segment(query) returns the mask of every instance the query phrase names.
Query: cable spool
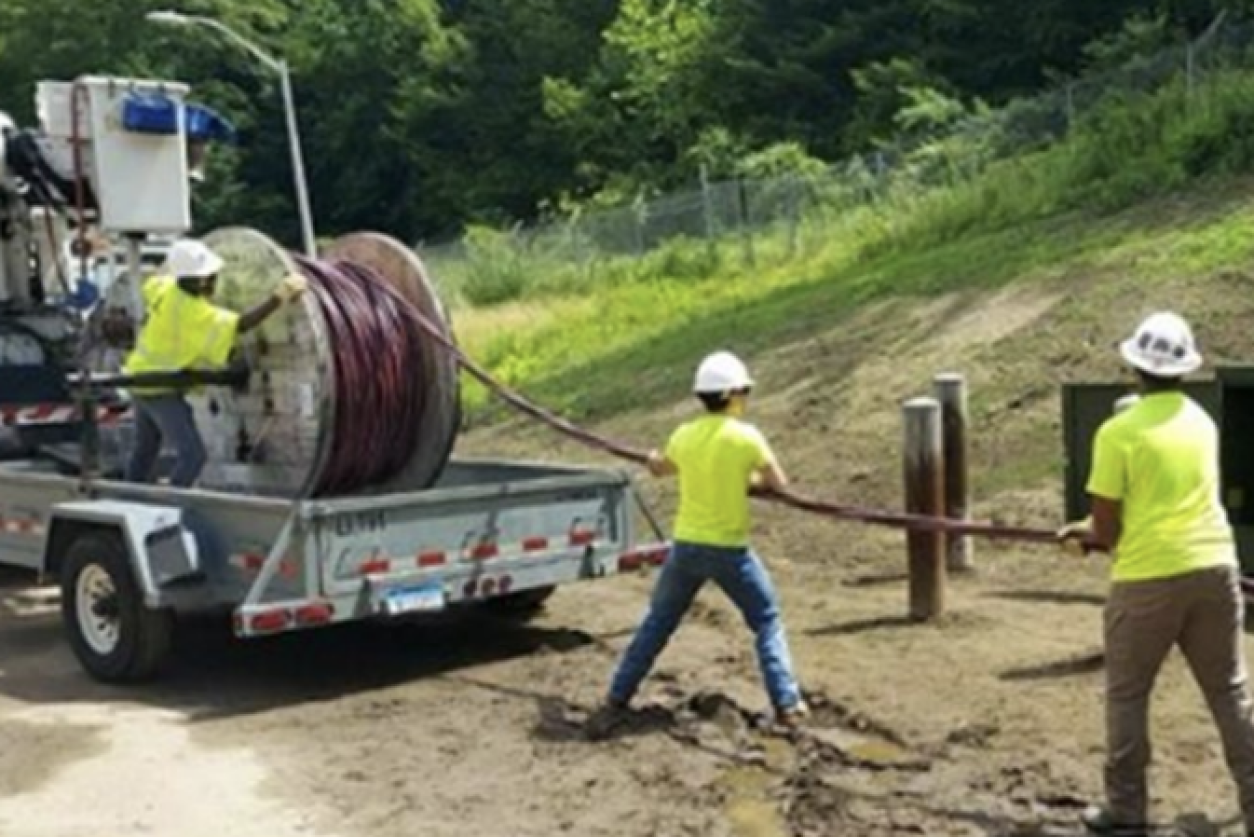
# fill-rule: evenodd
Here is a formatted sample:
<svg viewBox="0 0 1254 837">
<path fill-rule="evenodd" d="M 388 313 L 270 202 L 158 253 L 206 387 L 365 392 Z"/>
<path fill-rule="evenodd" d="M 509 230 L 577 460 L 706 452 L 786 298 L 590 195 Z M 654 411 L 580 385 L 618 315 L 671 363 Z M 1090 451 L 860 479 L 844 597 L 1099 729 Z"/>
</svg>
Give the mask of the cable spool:
<svg viewBox="0 0 1254 837">
<path fill-rule="evenodd" d="M 315 261 L 291 254 L 257 230 L 230 227 L 210 234 L 205 241 L 225 260 L 214 301 L 239 312 L 263 301 L 287 274 L 297 272 L 309 278 L 310 292 L 240 339 L 238 347 L 253 373 L 247 392 L 213 391 L 189 395 L 209 453 L 200 484 L 213 488 L 284 497 L 342 496 L 424 489 L 434 483 L 448 461 L 460 419 L 457 366 L 453 356 L 417 325 L 414 310 L 441 327 L 445 338 L 452 339 L 444 309 L 420 260 L 402 244 L 382 234 L 358 233 L 337 240 Z"/>
</svg>

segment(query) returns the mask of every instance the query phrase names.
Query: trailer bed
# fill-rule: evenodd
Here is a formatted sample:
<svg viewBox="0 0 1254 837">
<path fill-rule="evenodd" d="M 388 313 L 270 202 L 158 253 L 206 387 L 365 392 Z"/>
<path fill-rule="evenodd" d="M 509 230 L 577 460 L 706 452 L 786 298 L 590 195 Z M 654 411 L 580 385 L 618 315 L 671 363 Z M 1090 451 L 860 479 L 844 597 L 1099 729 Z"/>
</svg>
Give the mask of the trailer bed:
<svg viewBox="0 0 1254 837">
<path fill-rule="evenodd" d="M 344 498 L 293 500 L 220 491 L 137 485 L 107 480 L 87 482 L 59 473 L 55 461 L 31 459 L 0 463 L 0 565 L 18 566 L 61 581 L 64 596 L 84 595 L 67 571 L 80 572 L 84 551 L 125 554 L 144 613 L 232 613 L 237 635 L 247 637 L 363 619 L 384 619 L 478 603 L 534 605 L 559 585 L 608 576 L 664 560 L 665 543 L 637 544 L 634 529 L 633 493 L 629 475 L 621 470 L 488 460 L 453 460 L 434 487 L 423 491 Z M 102 606 L 87 603 L 77 617 L 67 608 L 67 623 L 92 620 Z"/>
</svg>

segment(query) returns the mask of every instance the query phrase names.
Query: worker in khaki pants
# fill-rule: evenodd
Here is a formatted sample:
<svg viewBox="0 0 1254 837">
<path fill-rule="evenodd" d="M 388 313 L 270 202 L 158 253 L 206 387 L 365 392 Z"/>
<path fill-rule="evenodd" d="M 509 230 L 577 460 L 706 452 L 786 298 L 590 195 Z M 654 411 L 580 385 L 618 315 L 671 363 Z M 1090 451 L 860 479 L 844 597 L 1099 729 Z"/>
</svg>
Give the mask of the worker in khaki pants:
<svg viewBox="0 0 1254 837">
<path fill-rule="evenodd" d="M 1092 500 L 1092 518 L 1064 528 L 1062 536 L 1113 552 L 1112 585 L 1105 613 L 1108 754 L 1105 771 L 1107 806 L 1086 810 L 1083 822 L 1092 833 L 1129 836 L 1147 834 L 1148 800 L 1146 773 L 1151 754 L 1148 726 L 1148 704 L 1156 677 L 1171 648 L 1179 647 L 1204 695 L 1219 731 L 1228 767 L 1236 784 L 1248 832 L 1254 836 L 1254 729 L 1242 646 L 1243 608 L 1232 532 L 1219 497 L 1218 434 L 1213 420 L 1181 391 L 1181 379 L 1203 363 L 1187 323 L 1175 314 L 1161 313 L 1147 318 L 1121 347 L 1121 354 L 1139 375 L 1142 398 L 1106 422 L 1097 433 L 1088 490 Z"/>
</svg>

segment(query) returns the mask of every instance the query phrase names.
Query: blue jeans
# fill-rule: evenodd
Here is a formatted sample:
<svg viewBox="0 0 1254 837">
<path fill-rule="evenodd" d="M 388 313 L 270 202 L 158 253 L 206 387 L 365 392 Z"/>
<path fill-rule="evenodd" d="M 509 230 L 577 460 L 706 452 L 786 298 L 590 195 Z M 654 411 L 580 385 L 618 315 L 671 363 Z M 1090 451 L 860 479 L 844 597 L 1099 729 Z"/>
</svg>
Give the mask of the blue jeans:
<svg viewBox="0 0 1254 837">
<path fill-rule="evenodd" d="M 790 709 L 802 699 L 794 675 L 778 600 L 769 573 L 750 548 L 728 548 L 676 542 L 658 577 L 648 611 L 620 662 L 611 684 L 610 697 L 612 701 L 625 703 L 631 699 L 681 621 L 701 587 L 711 580 L 732 600 L 755 635 L 759 666 L 773 706 L 777 709 Z"/>
<path fill-rule="evenodd" d="M 171 444 L 175 450 L 176 460 L 170 479 L 170 485 L 178 487 L 189 487 L 195 482 L 204 466 L 207 458 L 205 447 L 195 423 L 193 411 L 183 396 L 175 394 L 134 398 L 136 436 L 132 453 L 126 469 L 125 480 L 142 484 L 154 482 L 156 467 L 163 439 Z"/>
</svg>

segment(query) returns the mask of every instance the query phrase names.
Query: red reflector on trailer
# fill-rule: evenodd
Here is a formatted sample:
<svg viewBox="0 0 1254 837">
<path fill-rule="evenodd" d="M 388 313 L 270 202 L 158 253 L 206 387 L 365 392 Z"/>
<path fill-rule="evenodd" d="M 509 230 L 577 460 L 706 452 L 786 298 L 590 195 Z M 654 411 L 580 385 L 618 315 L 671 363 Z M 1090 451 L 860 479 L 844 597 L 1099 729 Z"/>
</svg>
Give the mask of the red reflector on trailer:
<svg viewBox="0 0 1254 837">
<path fill-rule="evenodd" d="M 317 602 L 298 607 L 295 612 L 295 621 L 298 626 L 311 626 L 327 624 L 331 622 L 334 612 L 334 606 L 328 602 Z"/>
<path fill-rule="evenodd" d="M 569 535 L 569 542 L 571 546 L 584 546 L 592 544 L 596 539 L 597 533 L 593 530 L 572 530 Z"/>
<path fill-rule="evenodd" d="M 416 561 L 419 568 L 426 568 L 444 565 L 446 561 L 445 553 L 432 551 L 421 553 L 417 556 Z"/>
<path fill-rule="evenodd" d="M 639 569 L 647 565 L 658 566 L 665 562 L 669 554 L 669 545 L 663 544 L 644 547 L 623 554 L 618 561 L 619 572 L 625 572 Z"/>
<path fill-rule="evenodd" d="M 242 562 L 245 569 L 249 571 L 259 571 L 265 563 L 266 556 L 254 553 L 247 553 L 242 556 Z"/>
<path fill-rule="evenodd" d="M 548 539 L 543 537 L 526 538 L 523 542 L 523 547 L 524 551 L 530 552 L 547 550 L 549 545 Z"/>
<path fill-rule="evenodd" d="M 291 621 L 291 614 L 287 609 L 253 614 L 249 619 L 249 628 L 256 633 L 264 633 L 282 630 L 288 627 Z"/>
<path fill-rule="evenodd" d="M 385 558 L 372 558 L 363 562 L 360 566 L 360 573 L 363 575 L 385 574 L 389 572 L 391 565 L 390 560 Z"/>
<path fill-rule="evenodd" d="M 499 548 L 497 544 L 484 542 L 477 545 L 470 551 L 470 557 L 474 560 L 485 560 L 497 557 L 499 554 Z"/>
</svg>

